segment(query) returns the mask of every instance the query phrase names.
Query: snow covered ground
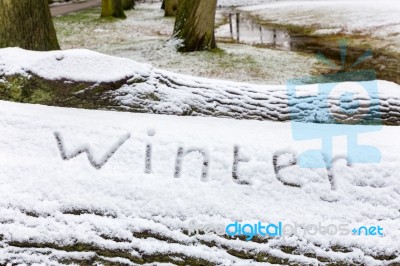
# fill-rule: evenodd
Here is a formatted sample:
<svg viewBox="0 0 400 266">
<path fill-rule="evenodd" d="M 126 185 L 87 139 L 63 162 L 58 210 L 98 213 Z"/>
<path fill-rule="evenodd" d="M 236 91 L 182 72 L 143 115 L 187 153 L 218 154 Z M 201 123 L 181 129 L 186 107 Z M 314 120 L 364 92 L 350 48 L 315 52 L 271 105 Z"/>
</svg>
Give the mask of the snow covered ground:
<svg viewBox="0 0 400 266">
<path fill-rule="evenodd" d="M 383 158 L 380 164 L 361 164 L 348 167 L 343 160 L 335 164 L 334 171 L 337 181 L 337 189 L 333 191 L 325 169 L 304 169 L 294 166 L 281 170 L 277 176 L 274 172 L 273 157 L 276 152 L 282 151 L 290 153 L 278 159 L 280 164 L 286 164 L 291 155 L 320 145 L 319 141 L 297 142 L 292 139 L 291 124 L 209 118 L 194 118 L 79 110 L 0 102 L 0 228 L 1 236 L 0 262 L 44 263 L 48 265 L 68 259 L 96 258 L 96 250 L 123 250 L 134 258 L 162 253 L 167 254 L 182 254 L 189 257 L 201 258 L 213 263 L 247 265 L 255 260 L 245 260 L 231 254 L 227 250 L 245 251 L 272 256 L 310 265 L 317 265 L 319 260 L 301 254 L 313 254 L 320 258 L 343 261 L 347 264 L 359 262 L 365 265 L 387 265 L 388 260 L 399 263 L 400 237 L 400 183 L 397 177 L 400 146 L 396 140 L 400 133 L 398 127 L 384 127 L 381 131 L 360 136 L 360 143 L 372 144 L 381 150 Z M 183 232 L 193 220 L 200 224 L 228 224 L 238 221 L 245 223 L 268 223 L 334 225 L 347 224 L 350 230 L 364 226 L 381 226 L 385 236 L 333 235 L 303 235 L 303 228 L 298 235 L 271 238 L 265 243 L 241 241 L 215 235 L 188 235 Z M 249 160 L 238 164 L 238 178 L 250 185 L 239 185 L 233 178 L 234 146 L 240 147 L 240 156 Z M 180 177 L 176 178 L 176 158 L 180 148 L 199 150 L 184 157 Z M 146 174 L 146 145 L 152 145 L 151 174 Z M 345 153 L 345 140 L 338 138 L 335 142 L 335 154 Z M 97 169 L 90 164 L 85 154 L 73 156 L 84 149 L 91 152 L 90 160 L 103 167 Z M 203 152 L 210 168 L 201 178 Z M 65 247 L 85 245 L 93 248 L 83 251 Z M 137 232 L 151 232 L 155 237 L 141 238 Z M 282 252 L 283 247 L 293 247 L 297 252 Z M 288 183 L 300 184 L 300 188 L 284 184 Z M 116 255 L 114 259 L 124 261 Z"/>
<path fill-rule="evenodd" d="M 275 0 L 218 0 L 217 5 L 225 7 L 236 6 L 255 5 L 269 3 L 269 2 L 273 2 Z"/>
<path fill-rule="evenodd" d="M 301 152 L 321 147 L 321 140 L 294 141 L 292 123 L 193 117 L 182 117 L 81 110 L 12 103 L 1 101 L 0 108 L 0 263 L 44 263 L 48 265 L 69 261 L 95 260 L 137 263 L 153 262 L 162 256 L 167 256 L 169 262 L 177 263 L 184 258 L 201 259 L 213 264 L 232 265 L 264 264 L 268 262 L 320 265 L 324 261 L 340 261 L 345 264 L 384 265 L 400 262 L 400 182 L 397 177 L 399 156 L 398 127 L 377 127 L 377 131 L 357 135 L 359 144 L 372 145 L 380 150 L 383 159 L 380 163 L 347 165 L 344 160 L 337 161 L 332 169 L 307 169 L 291 163 Z M 224 102 L 223 95 L 241 95 L 243 103 L 236 99 L 230 102 L 239 107 L 247 100 L 254 100 L 256 107 L 263 103 L 276 110 L 270 110 L 271 114 L 282 115 L 285 86 L 261 86 L 196 78 L 170 73 L 126 59 L 111 57 L 88 51 L 29 52 L 18 49 L 2 49 L 0 53 L 1 74 L 35 74 L 55 79 L 108 82 L 125 76 L 150 77 L 146 83 L 137 86 L 120 88 L 131 92 L 124 100 L 132 99 L 137 91 L 153 90 L 153 76 L 164 75 L 174 84 L 186 84 L 188 92 L 177 89 L 158 107 L 166 109 L 183 102 L 192 94 L 194 102 L 200 104 L 208 97 Z M 187 235 L 193 221 L 201 225 L 210 224 L 226 226 L 237 221 L 244 223 L 282 223 L 286 225 L 302 224 L 296 234 L 253 241 L 240 240 L 217 234 Z M 398 85 L 381 81 L 377 85 L 390 105 L 398 96 Z M 348 234 L 307 233 L 306 225 L 319 225 L 333 229 L 341 225 L 348 229 Z M 383 228 L 383 236 L 354 235 L 349 231 L 363 226 Z M 347 141 L 345 137 L 334 137 L 334 155 L 347 155 Z M 314 131 L 324 133 L 333 129 L 321 123 Z M 314 86 L 304 87 L 303 95 L 311 92 Z M 162 92 L 167 86 L 157 88 Z M 315 159 L 322 161 L 322 155 Z"/>
<path fill-rule="evenodd" d="M 188 75 L 207 77 L 262 84 L 283 84 L 289 79 L 327 71 L 326 67 L 318 62 L 313 54 L 280 51 L 272 49 L 262 49 L 248 45 L 225 43 L 219 42 L 219 46 L 224 52 L 218 51 L 211 53 L 193 53 L 185 54 L 177 53 L 172 44 L 167 42 L 172 34 L 174 19 L 165 17 L 158 4 L 139 3 L 134 11 L 127 11 L 128 19 L 104 23 L 99 18 L 100 9 L 88 10 L 77 14 L 73 14 L 55 19 L 55 24 L 62 49 L 85 48 L 108 54 L 129 58 L 144 63 L 150 63 L 156 67 Z M 398 3 L 385 0 L 378 5 L 368 1 L 341 1 L 336 0 L 322 1 L 288 1 L 270 1 L 256 2 L 263 5 L 243 7 L 239 9 L 258 17 L 262 21 L 278 24 L 292 24 L 315 28 L 317 34 L 327 34 L 341 32 L 352 32 L 358 34 L 373 34 L 374 37 L 355 40 L 361 51 L 371 46 L 382 52 L 398 51 L 400 41 L 398 37 L 398 18 L 397 13 Z M 226 25 L 226 19 L 221 13 L 226 13 L 226 9 L 217 9 L 217 25 L 224 25 L 217 30 L 217 38 L 226 38 L 226 32 L 230 28 Z M 254 3 L 242 0 L 241 5 Z M 370 10 L 368 15 L 364 14 L 364 10 Z M 221 2 L 228 5 L 236 2 Z"/>
<path fill-rule="evenodd" d="M 160 3 L 138 3 L 135 10 L 125 12 L 128 16 L 126 20 L 119 20 L 112 22 L 103 22 L 99 19 L 100 9 L 95 9 L 76 14 L 72 14 L 54 19 L 60 44 L 63 49 L 85 48 L 111 55 L 129 58 L 142 63 L 149 63 L 156 67 L 179 73 L 210 78 L 228 79 L 234 81 L 249 82 L 261 84 L 284 84 L 287 79 L 311 74 L 321 70 L 321 66 L 313 55 L 309 55 L 292 52 L 288 52 L 265 49 L 261 49 L 247 45 L 223 43 L 219 43 L 219 47 L 224 51 L 216 51 L 212 53 L 192 53 L 184 54 L 177 52 L 172 43 L 166 42 L 171 38 L 174 24 L 174 18 L 165 18 L 163 12 L 160 8 Z M 224 18 L 219 14 L 217 23 L 222 23 Z"/>
<path fill-rule="evenodd" d="M 368 35 L 378 38 L 378 41 L 371 40 L 372 44 L 384 49 L 399 52 L 400 46 L 400 9 L 400 2 L 396 0 L 383 0 L 379 1 L 369 0 L 352 0 L 348 1 L 338 0 L 314 0 L 310 1 L 302 0 L 298 1 L 288 0 L 282 0 L 280 1 L 262 1 L 266 4 L 242 7 L 239 10 L 250 12 L 261 20 L 271 23 L 278 24 L 286 24 L 310 27 L 315 30 L 314 34 L 319 34 L 342 33 Z"/>
<path fill-rule="evenodd" d="M 347 165 L 345 160 L 337 160 L 331 169 L 306 169 L 293 162 L 299 154 L 310 149 L 321 149 L 321 139 L 294 141 L 292 123 L 240 120 L 205 117 L 184 117 L 58 108 L 0 101 L 0 263 L 56 265 L 72 263 L 135 265 L 162 261 L 177 264 L 193 259 L 200 264 L 237 265 L 264 265 L 275 264 L 326 265 L 332 262 L 340 262 L 344 265 L 400 265 L 400 182 L 398 178 L 400 151 L 399 127 L 377 127 L 376 131 L 357 135 L 359 144 L 372 145 L 381 151 L 381 163 Z M 232 112 L 243 118 L 254 118 L 255 114 L 277 118 L 287 114 L 286 86 L 239 83 L 186 76 L 159 69 L 160 67 L 206 77 L 235 78 L 239 80 L 281 83 L 290 77 L 310 75 L 315 63 L 306 56 L 230 44 L 222 45 L 227 54 L 185 56 L 177 55 L 165 42 L 172 28 L 172 21 L 162 18 L 162 12 L 145 3 L 129 20 L 88 25 L 87 21 L 73 22 L 74 28 L 62 28 L 61 41 L 64 48 L 80 46 L 136 59 L 116 58 L 85 50 L 58 51 L 47 53 L 29 52 L 18 49 L 0 49 L 0 76 L 17 74 L 38 76 L 56 80 L 95 82 L 111 82 L 129 77 L 133 81 L 112 93 L 122 105 L 135 105 L 143 93 L 155 95 L 148 111 L 183 115 L 189 105 L 219 112 Z M 225 234 L 189 234 L 194 221 L 202 231 L 206 224 L 225 227 L 235 222 L 254 224 L 259 222 L 299 226 L 298 231 L 281 237 L 256 238 L 251 241 L 229 237 Z M 388 113 L 394 116 L 399 114 L 399 85 L 378 80 L 379 97 Z M 310 6 L 291 1 L 291 5 L 278 2 L 267 6 L 245 9 L 261 16 L 269 16 L 271 11 L 298 9 L 303 18 Z M 346 156 L 348 140 L 343 136 L 333 138 L 335 156 Z M 328 13 L 327 6 L 339 13 L 343 11 L 327 3 L 333 1 L 306 1 Z M 379 227 L 383 235 L 357 235 L 357 229 Z M 330 226 L 330 232 L 310 233 L 306 225 Z M 332 127 L 320 123 L 312 132 L 329 133 Z M 308 96 L 315 92 L 315 85 L 303 87 L 302 96 Z M 246 57 L 249 62 L 248 67 L 258 65 L 248 77 L 244 71 Z M 147 20 L 139 15 L 152 9 L 155 17 Z M 60 19 L 56 23 L 59 30 L 72 21 Z M 343 235 L 331 233 L 340 226 L 349 230 Z M 387 16 L 381 20 L 385 28 L 391 18 Z M 230 5 L 238 2 L 220 0 L 219 4 Z M 369 28 L 378 19 L 371 16 Z M 225 63 L 213 68 L 217 61 Z M 313 159 L 322 162 L 322 155 Z M 198 67 L 204 60 L 205 69 Z M 92 13 L 89 20 L 99 15 Z M 138 62 L 151 62 L 154 66 Z M 354 30 L 361 26 L 354 23 Z M 305 111 L 311 106 L 303 105 Z"/>
</svg>

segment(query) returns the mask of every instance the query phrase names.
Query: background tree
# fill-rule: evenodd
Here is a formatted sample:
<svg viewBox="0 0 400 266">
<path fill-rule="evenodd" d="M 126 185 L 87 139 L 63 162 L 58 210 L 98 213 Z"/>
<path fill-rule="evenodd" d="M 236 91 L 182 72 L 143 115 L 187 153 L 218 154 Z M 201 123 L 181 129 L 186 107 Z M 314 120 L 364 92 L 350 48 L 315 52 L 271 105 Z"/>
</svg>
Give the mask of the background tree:
<svg viewBox="0 0 400 266">
<path fill-rule="evenodd" d="M 214 31 L 215 25 L 215 15 L 217 4 L 217 0 L 180 0 L 174 30 L 174 37 L 183 40 L 183 46 L 178 50 L 180 51 L 187 52 L 203 50 L 210 50 L 216 48 L 216 44 Z"/>
<path fill-rule="evenodd" d="M 134 0 L 122 0 L 122 6 L 124 10 L 129 10 L 134 8 Z"/>
<path fill-rule="evenodd" d="M 165 12 L 165 16 L 176 16 L 177 14 L 178 9 L 179 5 L 179 0 L 165 0 L 165 7 L 164 5 Z"/>
<path fill-rule="evenodd" d="M 42 51 L 55 50 L 60 49 L 55 30 L 52 20 L 48 3 L 48 0 L 0 0 L 0 48 L 9 47 L 20 47 L 25 49 Z"/>
<path fill-rule="evenodd" d="M 122 0 L 102 0 L 102 10 L 101 17 L 109 17 L 122 18 L 126 18 L 126 16 L 123 9 Z"/>
</svg>

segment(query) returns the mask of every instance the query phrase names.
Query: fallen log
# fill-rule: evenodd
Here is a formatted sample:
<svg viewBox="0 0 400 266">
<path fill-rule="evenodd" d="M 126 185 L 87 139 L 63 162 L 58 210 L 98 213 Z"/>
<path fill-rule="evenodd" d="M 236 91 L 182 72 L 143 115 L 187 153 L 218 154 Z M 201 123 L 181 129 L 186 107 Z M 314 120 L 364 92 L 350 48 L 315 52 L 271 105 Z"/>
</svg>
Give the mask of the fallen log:
<svg viewBox="0 0 400 266">
<path fill-rule="evenodd" d="M 368 124 L 400 125 L 400 86 L 394 83 L 383 81 L 358 81 L 338 83 L 341 87 L 336 90 L 317 90 L 329 86 L 334 88 L 336 83 L 323 83 L 298 87 L 294 92 L 288 85 L 257 85 L 199 78 L 177 74 L 157 69 L 126 59 L 111 57 L 83 50 L 72 51 L 43 53 L 43 58 L 39 57 L 34 64 L 15 70 L 16 66 L 9 67 L 6 60 L 0 60 L 0 99 L 11 101 L 68 107 L 125 111 L 184 116 L 208 116 L 258 120 L 279 121 L 285 122 L 289 121 L 323 123 Z M 103 78 L 102 74 L 110 63 L 127 66 L 121 70 L 120 75 Z M 49 57 L 55 58 L 48 67 L 59 68 L 59 73 L 48 76 L 40 66 L 40 62 L 49 63 Z M 347 92 L 360 87 L 377 87 L 368 93 L 356 91 L 350 100 L 343 97 Z M 78 60 L 81 68 L 87 66 L 86 72 L 77 74 L 73 68 Z M 327 75 L 326 79 L 308 79 L 304 83 L 323 82 L 332 82 Z M 344 78 L 359 80 L 364 78 L 353 74 Z M 30 53 L 18 48 L 18 53 Z M 93 65 L 93 61 L 99 61 L 98 65 Z"/>
</svg>

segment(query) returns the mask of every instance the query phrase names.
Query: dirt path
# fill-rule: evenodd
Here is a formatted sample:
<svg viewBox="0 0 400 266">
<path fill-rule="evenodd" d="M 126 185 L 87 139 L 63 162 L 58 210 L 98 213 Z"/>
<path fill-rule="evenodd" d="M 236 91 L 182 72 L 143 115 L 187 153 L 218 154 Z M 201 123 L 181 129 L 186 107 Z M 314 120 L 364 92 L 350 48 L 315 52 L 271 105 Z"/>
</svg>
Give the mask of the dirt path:
<svg viewBox="0 0 400 266">
<path fill-rule="evenodd" d="M 100 6 L 101 4 L 101 0 L 89 0 L 89 1 L 81 3 L 75 3 L 60 5 L 52 6 L 51 8 L 51 12 L 52 16 L 56 16 L 65 15 L 65 14 L 78 11 L 93 7 Z"/>
</svg>

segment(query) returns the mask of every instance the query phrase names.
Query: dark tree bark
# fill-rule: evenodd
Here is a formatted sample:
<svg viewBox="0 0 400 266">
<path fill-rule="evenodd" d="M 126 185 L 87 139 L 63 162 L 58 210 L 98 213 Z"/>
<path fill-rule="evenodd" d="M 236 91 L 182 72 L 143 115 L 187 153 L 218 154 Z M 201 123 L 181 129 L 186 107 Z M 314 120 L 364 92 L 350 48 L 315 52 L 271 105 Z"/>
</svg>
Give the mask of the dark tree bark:
<svg viewBox="0 0 400 266">
<path fill-rule="evenodd" d="M 179 0 L 165 0 L 165 7 L 164 5 L 165 12 L 165 16 L 167 17 L 172 16 L 176 16 L 177 14 L 178 9 L 179 5 Z"/>
<path fill-rule="evenodd" d="M 162 2 L 161 9 L 165 10 L 165 0 L 162 0 Z"/>
<path fill-rule="evenodd" d="M 109 17 L 122 18 L 126 18 L 126 16 L 123 9 L 122 0 L 102 0 L 102 10 L 101 17 Z"/>
<path fill-rule="evenodd" d="M 9 47 L 18 47 L 30 50 L 46 51 L 51 50 L 56 50 L 60 49 L 55 30 L 52 20 L 48 3 L 48 0 L 0 0 L 0 48 Z"/>
<path fill-rule="evenodd" d="M 129 10 L 134 8 L 134 0 L 122 0 L 122 5 L 124 10 Z"/>
<path fill-rule="evenodd" d="M 181 0 L 180 2 L 174 29 L 174 37 L 183 40 L 183 46 L 178 51 L 187 52 L 203 50 L 210 50 L 216 48 L 216 44 L 214 31 L 215 23 L 215 15 L 217 4 L 217 0 Z"/>
</svg>

